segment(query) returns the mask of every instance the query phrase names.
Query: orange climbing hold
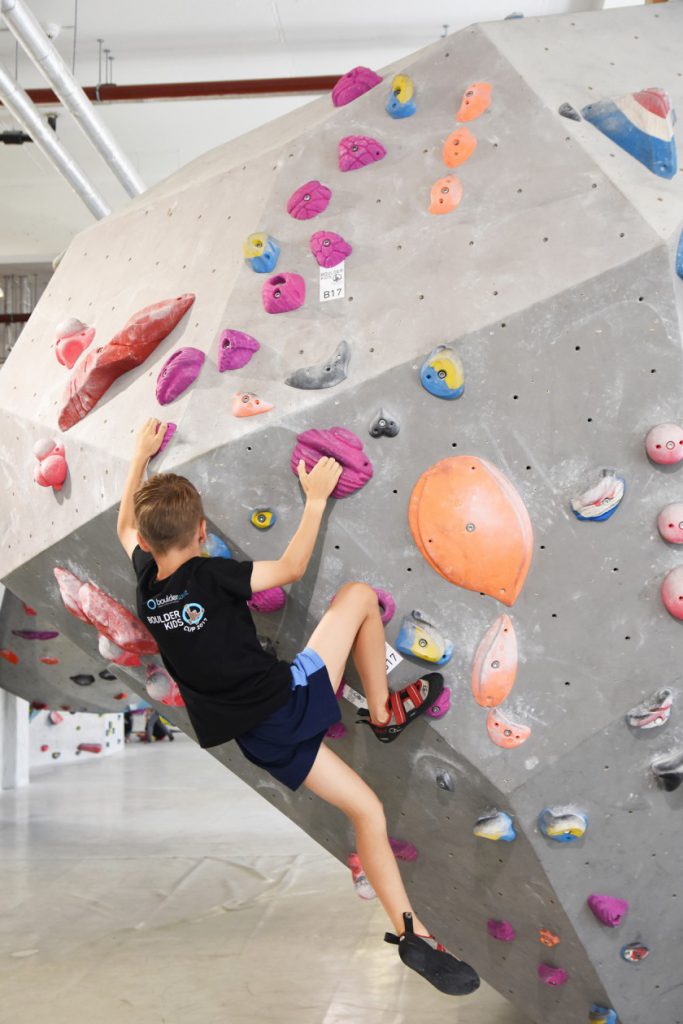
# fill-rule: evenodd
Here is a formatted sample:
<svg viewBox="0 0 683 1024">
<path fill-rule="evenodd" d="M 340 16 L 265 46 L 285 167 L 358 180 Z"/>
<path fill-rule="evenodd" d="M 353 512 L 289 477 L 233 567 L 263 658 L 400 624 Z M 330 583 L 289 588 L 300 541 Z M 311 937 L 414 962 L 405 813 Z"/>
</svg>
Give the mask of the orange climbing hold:
<svg viewBox="0 0 683 1024">
<path fill-rule="evenodd" d="M 268 412 L 273 409 L 273 405 L 253 394 L 248 392 L 236 392 L 233 396 L 232 415 L 239 418 L 252 416 Z"/>
<path fill-rule="evenodd" d="M 512 721 L 496 708 L 492 708 L 487 717 L 487 728 L 489 737 L 494 744 L 505 749 L 512 749 L 521 745 L 529 738 L 531 731 L 529 727 Z"/>
<path fill-rule="evenodd" d="M 0 649 L 0 656 L 10 663 L 15 665 L 19 663 L 19 659 L 15 652 L 9 649 Z"/>
<path fill-rule="evenodd" d="M 473 133 L 466 127 L 461 127 L 450 134 L 444 143 L 442 152 L 443 160 L 446 166 L 453 169 L 466 162 L 474 152 L 477 146 L 477 140 Z"/>
<path fill-rule="evenodd" d="M 492 100 L 492 87 L 490 83 L 484 82 L 474 82 L 465 91 L 458 111 L 456 115 L 456 121 L 463 122 L 474 120 L 487 110 L 491 104 Z"/>
<path fill-rule="evenodd" d="M 412 492 L 409 508 L 409 524 L 416 546 L 435 571 L 450 582 L 466 589 L 485 593 L 510 606 L 514 604 L 524 584 L 531 560 L 533 543 L 533 531 L 526 507 L 511 482 L 493 465 L 477 457 L 458 456 L 441 460 L 422 474 Z"/>
<path fill-rule="evenodd" d="M 461 183 L 455 176 L 450 175 L 440 179 L 434 183 L 431 189 L 429 212 L 433 214 L 447 214 L 456 209 L 462 199 L 463 191 Z"/>
<path fill-rule="evenodd" d="M 47 665 L 54 665 L 59 664 L 59 658 L 46 656 L 47 657 L 41 657 L 40 660 L 43 663 Z"/>
<path fill-rule="evenodd" d="M 478 704 L 483 707 L 495 708 L 504 701 L 512 689 L 516 676 L 518 659 L 516 635 L 510 618 L 504 613 L 490 626 L 477 648 L 473 662 L 471 684 L 472 692 Z M 486 722 L 492 740 L 496 736 L 503 739 L 506 724 L 503 716 L 498 716 L 497 724 Z M 505 742 L 501 746 L 516 745 Z"/>
</svg>

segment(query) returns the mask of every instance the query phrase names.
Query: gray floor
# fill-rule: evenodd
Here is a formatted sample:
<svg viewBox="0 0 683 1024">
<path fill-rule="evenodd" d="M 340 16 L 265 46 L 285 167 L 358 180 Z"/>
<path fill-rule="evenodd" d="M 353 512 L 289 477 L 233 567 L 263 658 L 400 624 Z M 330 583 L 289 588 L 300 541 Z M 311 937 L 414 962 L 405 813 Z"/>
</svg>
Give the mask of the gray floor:
<svg viewBox="0 0 683 1024">
<path fill-rule="evenodd" d="M 287 1024 L 529 1024 L 487 986 L 464 1001 L 442 996 L 402 966 L 394 949 L 380 941 L 386 926 L 381 906 L 360 901 L 353 892 L 348 871 L 238 779 L 181 734 L 173 743 L 129 744 L 122 753 L 89 765 L 36 768 L 29 788 L 0 792 L 0 1024 L 28 1024 L 43 1018 L 54 1024 L 158 1024 Z"/>
</svg>

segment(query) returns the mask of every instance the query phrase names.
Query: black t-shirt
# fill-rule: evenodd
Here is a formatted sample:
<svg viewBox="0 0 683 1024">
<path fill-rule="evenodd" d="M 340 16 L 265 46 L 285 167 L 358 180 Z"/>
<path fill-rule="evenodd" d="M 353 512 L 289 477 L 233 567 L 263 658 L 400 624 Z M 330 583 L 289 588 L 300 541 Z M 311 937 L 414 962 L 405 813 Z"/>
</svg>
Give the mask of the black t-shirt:
<svg viewBox="0 0 683 1024">
<path fill-rule="evenodd" d="M 252 562 L 221 558 L 192 557 L 163 581 L 157 580 L 157 566 L 152 556 L 136 546 L 131 557 L 137 578 L 137 614 L 156 640 L 166 669 L 178 685 L 200 745 L 210 747 L 234 738 L 252 728 L 286 703 L 291 693 L 291 665 L 262 650 L 246 600 L 252 596 L 251 583 Z"/>
</svg>

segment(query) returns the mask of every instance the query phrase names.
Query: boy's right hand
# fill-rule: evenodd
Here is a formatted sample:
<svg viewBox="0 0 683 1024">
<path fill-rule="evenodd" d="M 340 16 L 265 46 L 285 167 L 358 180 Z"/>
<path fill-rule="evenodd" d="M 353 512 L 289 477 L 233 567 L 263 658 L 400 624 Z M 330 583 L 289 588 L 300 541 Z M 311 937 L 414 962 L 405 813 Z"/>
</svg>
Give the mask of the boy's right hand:
<svg viewBox="0 0 683 1024">
<path fill-rule="evenodd" d="M 307 500 L 319 500 L 326 501 L 336 486 L 344 467 L 331 457 L 323 456 L 308 473 L 303 459 L 299 460 L 297 471 L 301 485 Z"/>
<path fill-rule="evenodd" d="M 155 455 L 162 443 L 167 425 L 155 418 L 149 418 L 142 426 L 138 433 L 136 441 L 136 454 L 143 458 L 148 459 Z"/>
</svg>

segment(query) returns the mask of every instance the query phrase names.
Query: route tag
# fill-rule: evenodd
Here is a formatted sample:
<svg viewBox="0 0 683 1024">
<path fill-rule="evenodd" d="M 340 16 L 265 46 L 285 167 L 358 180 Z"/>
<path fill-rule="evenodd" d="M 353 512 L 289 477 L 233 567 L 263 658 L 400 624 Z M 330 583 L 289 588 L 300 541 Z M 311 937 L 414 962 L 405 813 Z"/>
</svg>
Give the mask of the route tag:
<svg viewBox="0 0 683 1024">
<path fill-rule="evenodd" d="M 388 675 L 403 659 L 402 657 L 397 651 L 393 649 L 389 643 L 385 641 L 386 670 Z"/>
<path fill-rule="evenodd" d="M 344 298 L 345 292 L 345 261 L 332 268 L 319 267 L 319 301 L 322 302 Z"/>
</svg>

